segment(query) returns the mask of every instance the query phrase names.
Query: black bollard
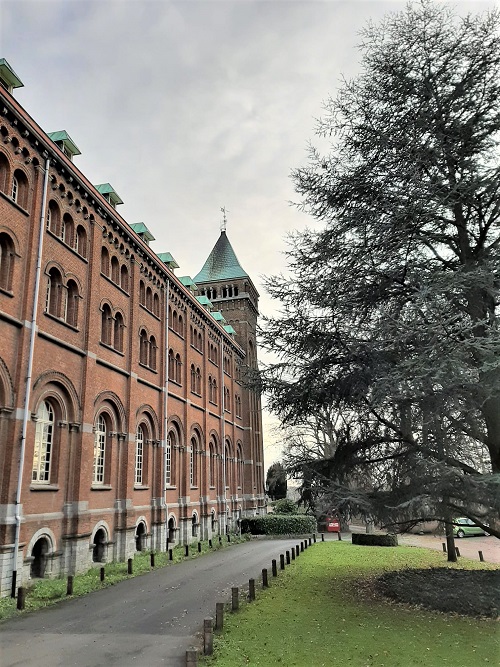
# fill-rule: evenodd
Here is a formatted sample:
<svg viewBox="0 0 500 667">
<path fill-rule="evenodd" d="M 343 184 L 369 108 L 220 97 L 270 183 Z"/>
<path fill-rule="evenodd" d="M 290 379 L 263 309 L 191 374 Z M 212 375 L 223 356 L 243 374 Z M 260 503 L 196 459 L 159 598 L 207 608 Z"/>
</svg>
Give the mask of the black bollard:
<svg viewBox="0 0 500 667">
<path fill-rule="evenodd" d="M 127 573 L 130 575 L 134 574 L 133 573 L 133 559 L 131 558 L 129 558 L 127 562 Z"/>
<path fill-rule="evenodd" d="M 69 575 L 67 579 L 67 586 L 66 595 L 71 596 L 69 595 L 73 595 L 73 589 L 74 579 L 73 575 Z"/>
<path fill-rule="evenodd" d="M 285 569 L 285 558 L 284 554 L 280 554 L 280 569 L 283 570 Z"/>
<path fill-rule="evenodd" d="M 272 573 L 273 577 L 277 577 L 277 562 L 274 558 L 272 561 Z"/>
<path fill-rule="evenodd" d="M 255 579 L 251 578 L 253 579 L 249 579 L 249 601 L 254 601 L 255 599 Z"/>
<path fill-rule="evenodd" d="M 262 571 L 262 586 L 263 588 L 267 588 L 269 587 L 268 580 L 268 570 L 265 568 L 263 568 Z"/>
<path fill-rule="evenodd" d="M 150 554 L 150 565 L 153 569 L 155 566 L 155 554 L 156 553 L 152 552 Z"/>
<path fill-rule="evenodd" d="M 102 567 L 100 569 L 100 580 L 102 583 L 105 579 L 105 569 L 106 568 Z"/>
</svg>

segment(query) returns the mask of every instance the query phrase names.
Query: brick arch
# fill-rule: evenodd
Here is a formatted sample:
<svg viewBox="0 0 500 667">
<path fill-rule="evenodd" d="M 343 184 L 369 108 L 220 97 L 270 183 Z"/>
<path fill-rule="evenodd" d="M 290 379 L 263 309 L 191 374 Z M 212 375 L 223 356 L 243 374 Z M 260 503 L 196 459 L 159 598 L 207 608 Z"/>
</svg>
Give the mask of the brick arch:
<svg viewBox="0 0 500 667">
<path fill-rule="evenodd" d="M 139 424 L 144 416 L 148 419 L 151 432 L 152 439 L 158 439 L 160 432 L 159 421 L 155 411 L 150 404 L 142 404 L 136 412 L 136 423 Z"/>
<path fill-rule="evenodd" d="M 14 405 L 14 387 L 10 373 L 7 366 L 0 356 L 0 407 L 10 407 Z"/>
<path fill-rule="evenodd" d="M 34 405 L 38 405 L 41 400 L 52 396 L 59 403 L 61 411 L 61 417 L 63 421 L 72 422 L 81 422 L 81 406 L 77 391 L 69 378 L 62 373 L 54 370 L 50 370 L 41 374 L 34 383 L 33 390 L 33 395 Z"/>
<path fill-rule="evenodd" d="M 118 432 L 126 432 L 126 413 L 123 405 L 118 395 L 114 392 L 108 390 L 99 393 L 94 402 L 95 414 L 99 413 L 107 408 L 109 409 L 106 410 L 114 423 L 114 430 Z"/>
<path fill-rule="evenodd" d="M 7 235 L 11 238 L 14 247 L 14 251 L 17 257 L 21 257 L 20 250 L 20 245 L 17 236 L 13 230 L 3 225 L 0 225 L 0 233 L 3 233 Z"/>
</svg>

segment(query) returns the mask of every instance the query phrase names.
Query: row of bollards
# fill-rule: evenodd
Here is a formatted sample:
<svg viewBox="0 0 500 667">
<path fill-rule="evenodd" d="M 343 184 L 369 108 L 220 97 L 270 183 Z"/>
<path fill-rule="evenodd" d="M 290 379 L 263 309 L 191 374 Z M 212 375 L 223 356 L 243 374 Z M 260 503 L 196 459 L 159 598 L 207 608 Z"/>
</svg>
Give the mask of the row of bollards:
<svg viewBox="0 0 500 667">
<path fill-rule="evenodd" d="M 203 632 L 203 655 L 212 655 L 213 651 L 213 637 L 214 629 L 219 632 L 224 628 L 224 608 L 225 606 L 223 602 L 216 602 L 215 627 L 213 617 L 204 619 Z M 297 558 L 299 554 L 312 545 L 312 541 L 317 542 L 315 533 L 312 538 L 307 539 L 279 556 L 281 570 L 285 570 L 285 563 L 288 565 Z M 196 648 L 191 648 L 186 651 L 186 667 L 198 667 L 198 652 Z M 231 587 L 231 611 L 234 613 L 239 610 L 240 592 L 239 587 Z M 248 594 L 247 598 L 250 603 L 256 599 L 255 587 L 255 579 L 251 578 L 248 583 Z M 269 588 L 268 577 L 268 568 L 262 568 L 262 589 Z M 272 576 L 277 578 L 278 574 L 277 559 L 273 559 L 271 563 Z"/>
<path fill-rule="evenodd" d="M 17 610 L 25 610 L 25 605 L 27 589 L 24 587 L 18 587 L 17 600 Z M 74 588 L 74 575 L 68 575 L 66 593 L 67 596 L 72 596 Z M 132 576 L 134 558 L 128 558 L 127 563 L 127 574 Z M 104 582 L 106 574 L 105 571 L 105 567 L 101 566 L 99 572 L 100 582 Z M 150 565 L 153 569 L 155 566 L 155 552 L 150 552 Z M 173 548 L 168 548 L 168 560 L 173 562 Z M 202 544 L 199 540 L 197 544 L 197 549 L 198 553 L 202 553 Z M 185 557 L 189 557 L 189 545 L 185 545 Z M 209 548 L 213 548 L 212 538 L 208 540 Z M 228 543 L 232 542 L 230 536 L 228 533 L 227 538 Z M 219 544 L 222 544 L 222 537 L 219 535 Z"/>
</svg>

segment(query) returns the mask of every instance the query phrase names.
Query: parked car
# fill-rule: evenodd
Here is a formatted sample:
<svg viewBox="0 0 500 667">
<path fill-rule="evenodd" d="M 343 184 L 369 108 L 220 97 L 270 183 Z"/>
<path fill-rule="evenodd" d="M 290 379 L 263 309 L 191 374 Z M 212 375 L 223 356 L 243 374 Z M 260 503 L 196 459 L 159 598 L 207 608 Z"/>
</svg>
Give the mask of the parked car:
<svg viewBox="0 0 500 667">
<path fill-rule="evenodd" d="M 463 538 L 467 535 L 489 535 L 479 527 L 475 525 L 473 521 L 468 518 L 457 518 L 453 519 L 454 527 L 453 531 L 455 536 L 459 538 Z"/>
</svg>

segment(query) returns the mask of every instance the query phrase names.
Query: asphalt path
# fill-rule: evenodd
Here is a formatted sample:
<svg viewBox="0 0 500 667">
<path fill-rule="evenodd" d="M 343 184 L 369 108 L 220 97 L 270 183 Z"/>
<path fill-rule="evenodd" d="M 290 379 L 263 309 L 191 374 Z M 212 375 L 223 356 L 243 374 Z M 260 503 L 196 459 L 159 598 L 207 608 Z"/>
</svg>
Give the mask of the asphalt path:
<svg viewBox="0 0 500 667">
<path fill-rule="evenodd" d="M 201 631 L 204 617 L 215 616 L 215 602 L 230 600 L 231 587 L 248 585 L 249 578 L 259 579 L 263 568 L 268 567 L 271 580 L 271 561 L 280 555 L 301 540 L 256 540 L 240 544 L 124 581 L 116 585 L 81 598 L 64 601 L 49 608 L 5 622 L 0 627 L 0 667 L 114 667 L 157 666 L 180 667 L 185 665 L 185 652 L 193 643 L 194 637 Z"/>
</svg>

